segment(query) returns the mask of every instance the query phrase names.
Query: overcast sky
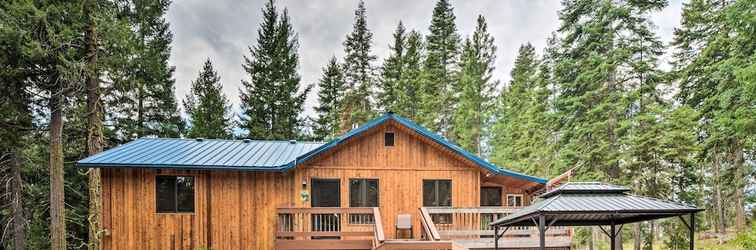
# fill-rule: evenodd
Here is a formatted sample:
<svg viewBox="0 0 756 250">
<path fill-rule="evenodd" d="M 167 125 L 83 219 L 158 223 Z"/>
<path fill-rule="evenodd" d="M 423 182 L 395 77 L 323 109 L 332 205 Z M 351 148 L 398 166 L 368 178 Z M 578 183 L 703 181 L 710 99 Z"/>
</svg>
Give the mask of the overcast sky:
<svg viewBox="0 0 756 250">
<path fill-rule="evenodd" d="M 234 110 L 238 110 L 240 81 L 247 78 L 242 68 L 243 56 L 249 54 L 248 48 L 256 40 L 258 24 L 261 20 L 261 9 L 265 1 L 213 0 L 175 0 L 169 9 L 168 18 L 174 35 L 170 62 L 175 68 L 176 92 L 179 100 L 183 100 L 205 59 L 210 58 L 221 77 L 224 91 L 234 106 Z M 507 82 L 518 47 L 523 43 L 530 42 L 541 52 L 548 36 L 558 25 L 559 0 L 458 0 L 452 2 L 459 32 L 463 38 L 472 33 L 477 15 L 481 14 L 485 16 L 498 49 L 495 76 L 503 82 Z M 356 0 L 280 0 L 276 2 L 280 10 L 287 8 L 292 19 L 293 26 L 299 37 L 300 71 L 303 85 L 317 83 L 322 68 L 332 56 L 343 57 L 342 43 L 347 33 L 351 31 Z M 392 34 L 398 22 L 402 20 L 408 30 L 413 29 L 427 35 L 435 0 L 367 0 L 368 27 L 374 33 L 373 52 L 378 58 L 377 67 L 387 55 Z M 671 41 L 673 28 L 679 24 L 682 0 L 672 0 L 667 8 L 653 15 L 657 33 L 664 42 Z M 309 94 L 304 114 L 313 115 L 312 107 L 316 104 L 316 88 Z"/>
</svg>

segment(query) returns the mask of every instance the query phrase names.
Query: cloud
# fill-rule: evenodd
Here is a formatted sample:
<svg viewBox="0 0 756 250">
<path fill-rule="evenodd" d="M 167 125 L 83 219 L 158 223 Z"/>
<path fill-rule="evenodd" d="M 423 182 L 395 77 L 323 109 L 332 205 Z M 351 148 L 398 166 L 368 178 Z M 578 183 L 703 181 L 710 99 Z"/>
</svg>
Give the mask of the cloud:
<svg viewBox="0 0 756 250">
<path fill-rule="evenodd" d="M 173 3 L 168 12 L 168 17 L 174 36 L 170 62 L 175 67 L 176 91 L 179 99 L 183 99 L 206 58 L 210 58 L 221 76 L 225 93 L 238 110 L 240 81 L 247 78 L 241 66 L 244 56 L 249 54 L 248 47 L 253 45 L 257 36 L 257 28 L 261 18 L 261 10 L 265 1 L 201 0 L 180 0 Z M 478 0 L 474 1 L 452 1 L 458 29 L 463 38 L 471 34 L 475 27 L 475 20 L 479 14 L 485 16 L 498 47 L 495 77 L 504 82 L 508 81 L 518 47 L 523 43 L 530 42 L 540 50 L 545 46 L 547 36 L 558 27 L 558 12 L 561 1 L 549 0 Z M 279 10 L 288 9 L 295 30 L 299 35 L 300 70 L 302 85 L 316 84 L 322 68 L 332 56 L 343 57 L 343 41 L 352 28 L 353 13 L 358 1 L 348 0 L 285 0 L 276 2 Z M 374 35 L 373 52 L 378 58 L 375 65 L 379 66 L 388 54 L 392 34 L 400 19 L 408 29 L 414 29 L 427 35 L 435 0 L 408 1 L 404 0 L 367 0 L 366 4 L 368 15 L 368 26 Z M 652 17 L 658 28 L 657 33 L 666 42 L 671 41 L 673 29 L 679 22 L 681 3 L 677 0 L 671 2 L 669 6 Z M 310 95 L 306 103 L 305 115 L 314 115 L 312 109 L 316 103 L 316 88 Z"/>
</svg>

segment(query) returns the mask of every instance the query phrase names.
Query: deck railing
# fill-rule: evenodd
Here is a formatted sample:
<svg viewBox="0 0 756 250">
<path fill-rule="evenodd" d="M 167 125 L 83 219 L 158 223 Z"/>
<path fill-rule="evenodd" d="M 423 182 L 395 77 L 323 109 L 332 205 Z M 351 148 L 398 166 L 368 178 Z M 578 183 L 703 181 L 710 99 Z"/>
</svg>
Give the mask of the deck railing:
<svg viewBox="0 0 756 250">
<path fill-rule="evenodd" d="M 431 219 L 429 227 L 434 227 L 438 230 L 439 239 L 445 240 L 454 239 L 470 239 L 493 238 L 494 230 L 489 224 L 494 221 L 518 210 L 520 207 L 483 207 L 461 208 L 435 207 L 425 207 L 421 209 L 421 215 L 424 211 Z M 522 226 L 524 227 L 513 227 L 506 231 L 503 237 L 516 238 L 524 240 L 530 239 L 538 240 L 539 233 L 536 227 Z M 571 232 L 569 228 L 565 227 L 559 227 L 553 226 L 547 232 L 547 237 L 553 238 L 558 237 L 562 240 L 567 240 L 571 239 Z"/>
<path fill-rule="evenodd" d="M 385 239 L 381 220 L 381 216 L 378 208 L 359 208 L 322 207 L 318 208 L 278 208 L 277 227 L 276 238 L 280 245 L 287 245 L 287 243 L 301 242 L 308 240 L 338 240 L 341 242 L 351 241 L 370 242 L 374 246 L 382 243 Z"/>
</svg>

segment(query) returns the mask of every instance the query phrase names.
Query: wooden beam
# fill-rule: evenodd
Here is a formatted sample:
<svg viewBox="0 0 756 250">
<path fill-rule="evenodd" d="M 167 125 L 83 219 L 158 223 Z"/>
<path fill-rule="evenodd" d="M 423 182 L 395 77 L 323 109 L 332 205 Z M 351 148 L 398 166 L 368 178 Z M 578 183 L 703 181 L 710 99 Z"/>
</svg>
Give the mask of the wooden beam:
<svg viewBox="0 0 756 250">
<path fill-rule="evenodd" d="M 276 240 L 276 249 L 283 250 L 289 249 L 310 250 L 318 250 L 333 249 L 337 250 L 342 249 L 372 249 L 372 240 Z"/>
<path fill-rule="evenodd" d="M 375 207 L 374 209 L 373 207 L 374 225 L 375 227 L 374 232 L 374 236 L 376 241 L 380 243 L 382 243 L 385 239 L 382 222 L 382 220 L 379 208 Z"/>
</svg>

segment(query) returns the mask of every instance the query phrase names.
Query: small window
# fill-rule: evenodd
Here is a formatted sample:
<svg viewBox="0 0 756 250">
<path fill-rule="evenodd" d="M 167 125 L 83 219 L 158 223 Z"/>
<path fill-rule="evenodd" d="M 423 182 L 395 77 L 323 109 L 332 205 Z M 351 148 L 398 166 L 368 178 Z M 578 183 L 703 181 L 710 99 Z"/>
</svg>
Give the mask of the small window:
<svg viewBox="0 0 756 250">
<path fill-rule="evenodd" d="M 480 196 L 481 194 L 480 200 L 481 206 L 501 206 L 502 204 L 502 188 L 500 187 L 483 187 L 482 186 Z"/>
<path fill-rule="evenodd" d="M 394 133 L 392 132 L 386 132 L 384 135 L 384 145 L 387 146 L 394 146 Z"/>
<path fill-rule="evenodd" d="M 194 212 L 194 184 L 193 177 L 189 176 L 156 176 L 156 207 L 158 213 L 190 213 Z"/>
<path fill-rule="evenodd" d="M 507 206 L 514 207 L 521 207 L 523 204 L 523 195 L 519 194 L 508 194 L 507 197 Z"/>
</svg>

